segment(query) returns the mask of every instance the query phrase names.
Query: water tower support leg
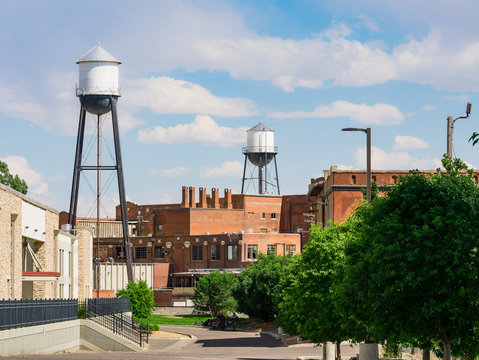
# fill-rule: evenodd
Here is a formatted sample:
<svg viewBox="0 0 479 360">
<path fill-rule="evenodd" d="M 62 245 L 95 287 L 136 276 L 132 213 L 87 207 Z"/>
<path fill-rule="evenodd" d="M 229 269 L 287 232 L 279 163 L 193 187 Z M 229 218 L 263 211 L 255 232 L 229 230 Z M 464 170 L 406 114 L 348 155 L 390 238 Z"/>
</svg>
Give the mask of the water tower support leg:
<svg viewBox="0 0 479 360">
<path fill-rule="evenodd" d="M 258 192 L 260 195 L 263 194 L 263 168 L 264 167 L 260 166 L 258 168 Z"/>
<path fill-rule="evenodd" d="M 244 188 L 245 178 L 247 163 L 247 156 L 245 153 L 245 158 L 243 174 L 242 183 L 241 194 L 244 194 Z"/>
<path fill-rule="evenodd" d="M 113 131 L 115 148 L 115 153 L 117 165 L 118 191 L 119 190 L 120 205 L 122 221 L 123 237 L 123 241 L 125 256 L 126 257 L 127 271 L 128 282 L 133 282 L 133 277 L 131 255 L 131 249 L 129 240 L 128 225 L 128 218 L 126 206 L 126 200 L 124 184 L 122 164 L 120 145 L 119 133 L 117 117 L 116 99 L 111 98 L 110 100 L 111 106 Z"/>
<path fill-rule="evenodd" d="M 69 213 L 69 218 L 68 222 L 72 227 L 76 226 L 76 217 L 78 198 L 80 174 L 81 170 L 81 162 L 83 146 L 85 123 L 86 110 L 81 105 L 77 138 L 77 139 L 74 168 L 73 174 L 71 195 Z"/>
<path fill-rule="evenodd" d="M 279 179 L 278 174 L 276 158 L 276 153 L 274 156 L 275 171 L 276 175 L 277 187 L 278 195 L 280 195 Z"/>
</svg>

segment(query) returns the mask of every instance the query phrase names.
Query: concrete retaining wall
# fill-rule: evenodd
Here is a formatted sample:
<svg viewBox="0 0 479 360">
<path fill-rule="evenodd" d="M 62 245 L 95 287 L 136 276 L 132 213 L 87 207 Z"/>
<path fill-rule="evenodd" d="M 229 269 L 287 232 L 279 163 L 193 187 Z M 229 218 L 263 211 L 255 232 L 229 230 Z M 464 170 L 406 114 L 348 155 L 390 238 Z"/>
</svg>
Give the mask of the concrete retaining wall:
<svg viewBox="0 0 479 360">
<path fill-rule="evenodd" d="M 0 356 L 16 355 L 21 354 L 51 354 L 64 351 L 74 352 L 83 349 L 95 351 L 144 351 L 138 345 L 134 344 L 123 338 L 112 333 L 98 325 L 88 320 L 79 319 L 70 321 L 0 331 Z"/>
</svg>

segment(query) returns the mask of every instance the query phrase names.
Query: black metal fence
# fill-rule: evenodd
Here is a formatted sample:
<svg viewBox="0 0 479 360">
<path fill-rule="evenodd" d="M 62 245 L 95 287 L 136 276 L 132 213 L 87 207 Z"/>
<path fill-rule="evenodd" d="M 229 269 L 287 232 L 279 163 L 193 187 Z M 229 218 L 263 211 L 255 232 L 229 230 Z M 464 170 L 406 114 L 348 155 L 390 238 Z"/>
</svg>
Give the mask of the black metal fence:
<svg viewBox="0 0 479 360">
<path fill-rule="evenodd" d="M 81 301 L 77 299 L 22 300 L 0 300 L 0 330 L 38 325 L 42 324 L 73 320 L 79 318 L 86 318 L 93 321 L 115 333 L 136 343 L 142 346 L 148 342 L 148 331 L 143 330 L 140 325 L 134 322 L 131 316 L 126 315 L 130 310 L 130 298 L 94 298 Z"/>
<path fill-rule="evenodd" d="M 83 303 L 90 303 L 94 305 L 100 305 L 105 311 L 109 311 L 109 313 L 121 313 L 130 312 L 130 298 L 125 298 L 120 297 L 118 298 L 96 298 L 86 299 Z"/>
<path fill-rule="evenodd" d="M 0 301 L 0 330 L 57 322 L 72 320 L 78 318 L 78 299 L 52 299 L 50 300 L 4 300 Z"/>
<path fill-rule="evenodd" d="M 91 320 L 117 334 L 138 344 L 142 347 L 146 343 L 148 343 L 149 332 L 142 329 L 141 325 L 134 322 L 131 316 L 125 314 L 121 311 L 114 311 L 109 305 L 109 301 L 98 301 L 101 300 L 119 300 L 117 299 L 86 299 L 83 305 L 85 309 L 86 317 Z M 127 307 L 125 302 L 113 303 L 118 309 Z M 130 310 L 129 305 L 129 300 L 127 297 L 128 303 L 128 311 Z"/>
</svg>

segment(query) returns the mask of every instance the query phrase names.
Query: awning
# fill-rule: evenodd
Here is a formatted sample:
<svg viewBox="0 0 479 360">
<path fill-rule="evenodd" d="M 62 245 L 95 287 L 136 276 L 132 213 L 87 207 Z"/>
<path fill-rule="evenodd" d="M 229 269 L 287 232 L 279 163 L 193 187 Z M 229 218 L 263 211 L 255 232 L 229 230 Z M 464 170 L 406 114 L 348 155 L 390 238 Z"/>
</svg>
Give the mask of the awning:
<svg viewBox="0 0 479 360">
<path fill-rule="evenodd" d="M 22 281 L 58 281 L 60 276 L 60 272 L 43 272 L 37 271 L 39 272 L 31 271 L 26 271 L 22 272 Z"/>
</svg>

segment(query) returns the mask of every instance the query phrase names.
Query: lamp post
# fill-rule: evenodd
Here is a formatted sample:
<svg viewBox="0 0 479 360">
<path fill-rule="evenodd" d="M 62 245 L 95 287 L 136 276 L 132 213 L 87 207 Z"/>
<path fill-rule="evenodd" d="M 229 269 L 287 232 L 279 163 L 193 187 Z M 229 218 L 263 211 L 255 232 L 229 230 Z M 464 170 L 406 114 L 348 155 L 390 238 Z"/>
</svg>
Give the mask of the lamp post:
<svg viewBox="0 0 479 360">
<path fill-rule="evenodd" d="M 283 245 L 283 276 L 284 278 L 285 266 L 285 243 L 275 243 L 275 245 Z"/>
<path fill-rule="evenodd" d="M 366 195 L 367 201 L 371 201 L 371 128 L 343 128 L 342 131 L 360 131 L 366 133 L 367 137 L 367 191 Z"/>
<path fill-rule="evenodd" d="M 447 117 L 447 155 L 451 160 L 452 158 L 452 140 L 454 124 L 458 119 L 464 119 L 469 117 L 471 112 L 471 103 L 468 103 L 466 109 L 466 116 L 461 116 L 454 119 L 450 116 Z"/>
</svg>

